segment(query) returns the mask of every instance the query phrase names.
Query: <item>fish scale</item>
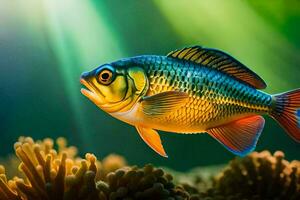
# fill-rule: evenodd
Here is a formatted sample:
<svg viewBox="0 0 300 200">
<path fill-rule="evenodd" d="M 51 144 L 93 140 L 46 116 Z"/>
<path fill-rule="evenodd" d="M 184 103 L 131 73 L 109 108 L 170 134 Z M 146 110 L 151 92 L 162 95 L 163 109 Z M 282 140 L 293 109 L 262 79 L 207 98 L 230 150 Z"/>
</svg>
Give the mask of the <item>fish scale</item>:
<svg viewBox="0 0 300 200">
<path fill-rule="evenodd" d="M 149 96 L 168 91 L 180 91 L 188 93 L 190 97 L 186 104 L 179 109 L 166 115 L 163 119 L 158 119 L 162 122 L 174 123 L 182 125 L 186 127 L 194 127 L 205 123 L 209 126 L 213 122 L 221 121 L 225 119 L 230 120 L 240 115 L 252 113 L 264 113 L 269 112 L 272 101 L 271 96 L 255 89 L 236 80 L 231 77 L 216 70 L 208 68 L 204 66 L 200 67 L 190 62 L 178 60 L 171 58 L 159 56 L 140 56 L 132 59 L 132 62 L 137 64 L 145 69 L 149 78 L 149 89 L 147 95 Z"/>
</svg>

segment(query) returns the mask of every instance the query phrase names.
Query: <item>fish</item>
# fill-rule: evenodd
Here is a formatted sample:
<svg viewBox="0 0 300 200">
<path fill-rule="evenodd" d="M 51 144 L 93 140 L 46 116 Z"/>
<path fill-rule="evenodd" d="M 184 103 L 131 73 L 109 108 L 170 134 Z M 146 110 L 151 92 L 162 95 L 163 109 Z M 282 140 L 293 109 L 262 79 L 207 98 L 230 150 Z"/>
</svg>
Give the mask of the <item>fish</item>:
<svg viewBox="0 0 300 200">
<path fill-rule="evenodd" d="M 80 81 L 83 86 L 81 93 L 105 112 L 114 117 L 135 127 L 143 141 L 156 152 L 163 157 L 168 157 L 164 148 L 160 137 L 157 131 L 162 131 L 183 134 L 194 134 L 207 133 L 234 154 L 243 157 L 254 150 L 265 125 L 264 115 L 269 116 L 277 121 L 281 126 L 295 142 L 300 142 L 300 88 L 286 92 L 272 95 L 261 91 L 268 86 L 261 77 L 229 54 L 219 50 L 196 45 L 174 50 L 165 56 L 155 55 L 143 55 L 127 58 L 104 64 L 88 72 L 84 72 L 81 76 Z"/>
</svg>

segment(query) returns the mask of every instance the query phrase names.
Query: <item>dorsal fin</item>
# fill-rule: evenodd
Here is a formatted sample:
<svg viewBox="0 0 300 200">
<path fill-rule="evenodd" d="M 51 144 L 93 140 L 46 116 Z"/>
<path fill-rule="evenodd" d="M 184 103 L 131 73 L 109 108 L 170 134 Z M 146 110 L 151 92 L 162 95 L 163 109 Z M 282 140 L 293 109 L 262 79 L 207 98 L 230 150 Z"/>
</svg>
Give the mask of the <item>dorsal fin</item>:
<svg viewBox="0 0 300 200">
<path fill-rule="evenodd" d="M 266 84 L 263 79 L 259 77 L 259 76 L 237 60 L 231 56 L 219 50 L 207 48 L 204 48 L 200 46 L 194 46 L 192 47 L 188 47 L 170 52 L 167 56 L 179 59 L 187 60 L 207 67 L 212 68 L 230 75 L 241 81 L 246 83 L 251 86 L 258 89 L 265 89 L 267 85 Z"/>
</svg>

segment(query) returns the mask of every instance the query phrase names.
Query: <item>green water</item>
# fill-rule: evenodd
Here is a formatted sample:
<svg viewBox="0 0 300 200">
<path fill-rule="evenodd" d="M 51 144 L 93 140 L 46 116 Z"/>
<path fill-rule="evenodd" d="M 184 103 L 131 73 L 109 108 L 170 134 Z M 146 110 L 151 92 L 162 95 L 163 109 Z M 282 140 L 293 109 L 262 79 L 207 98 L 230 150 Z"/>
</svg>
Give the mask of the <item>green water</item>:
<svg viewBox="0 0 300 200">
<path fill-rule="evenodd" d="M 207 135 L 185 135 L 160 133 L 169 158 L 161 158 L 145 145 L 134 128 L 109 116 L 80 94 L 79 76 L 84 71 L 89 70 L 101 64 L 126 57 L 144 54 L 154 54 L 165 55 L 170 51 L 184 46 L 197 44 L 221 49 L 231 54 L 263 77 L 268 85 L 266 92 L 277 93 L 300 87 L 300 1 L 241 1 L 237 0 L 223 1 L 219 0 L 209 1 L 168 1 L 164 0 L 148 1 L 95 1 L 67 0 L 63 2 L 56 0 L 32 0 L 22 1 L 0 0 L 0 139 L 1 157 L 13 152 L 12 145 L 20 135 L 30 136 L 38 140 L 47 137 L 55 138 L 61 136 L 66 137 L 72 145 L 77 145 L 81 153 L 93 152 L 100 158 L 112 152 L 124 155 L 131 164 L 153 163 L 170 167 L 179 170 L 184 170 L 197 166 L 225 163 L 234 156 L 218 143 Z M 289 160 L 300 159 L 300 145 L 290 139 L 274 121 L 267 117 L 266 125 L 256 150 L 283 150 Z"/>
</svg>

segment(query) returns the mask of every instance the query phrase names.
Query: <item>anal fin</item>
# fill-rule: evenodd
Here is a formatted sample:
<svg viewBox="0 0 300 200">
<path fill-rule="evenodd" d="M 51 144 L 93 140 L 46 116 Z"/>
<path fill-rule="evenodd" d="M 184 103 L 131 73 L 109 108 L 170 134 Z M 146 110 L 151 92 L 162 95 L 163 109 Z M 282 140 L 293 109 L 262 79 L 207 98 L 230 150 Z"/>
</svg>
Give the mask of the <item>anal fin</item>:
<svg viewBox="0 0 300 200">
<path fill-rule="evenodd" d="M 136 128 L 139 134 L 146 144 L 156 152 L 160 155 L 164 157 L 168 157 L 165 151 L 161 142 L 161 140 L 159 134 L 154 130 L 150 128 L 140 127 L 142 126 L 136 126 Z"/>
<path fill-rule="evenodd" d="M 263 129 L 265 121 L 264 118 L 258 115 L 250 117 L 231 122 L 225 125 L 213 128 L 207 131 L 210 135 L 216 139 L 230 151 L 235 154 L 239 156 L 244 156 L 255 149 L 258 139 Z"/>
</svg>

